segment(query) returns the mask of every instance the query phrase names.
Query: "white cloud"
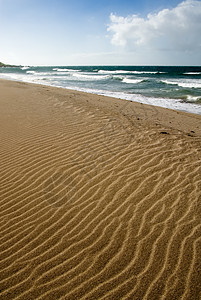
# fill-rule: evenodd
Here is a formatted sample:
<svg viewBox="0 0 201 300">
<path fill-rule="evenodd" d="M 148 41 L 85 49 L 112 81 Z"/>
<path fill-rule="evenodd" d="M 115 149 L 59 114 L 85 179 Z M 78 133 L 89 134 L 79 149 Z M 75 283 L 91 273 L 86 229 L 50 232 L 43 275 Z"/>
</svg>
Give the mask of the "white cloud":
<svg viewBox="0 0 201 300">
<path fill-rule="evenodd" d="M 112 38 L 111 40 L 112 44 L 119 46 L 126 46 L 130 49 L 139 49 L 148 45 L 150 49 L 164 50 L 195 51 L 201 50 L 201 2 L 194 0 L 186 0 L 173 9 L 164 9 L 155 14 L 148 14 L 146 18 L 143 18 L 135 15 L 124 17 L 111 14 L 110 17 L 111 22 L 108 26 L 108 31 L 112 33 Z"/>
</svg>

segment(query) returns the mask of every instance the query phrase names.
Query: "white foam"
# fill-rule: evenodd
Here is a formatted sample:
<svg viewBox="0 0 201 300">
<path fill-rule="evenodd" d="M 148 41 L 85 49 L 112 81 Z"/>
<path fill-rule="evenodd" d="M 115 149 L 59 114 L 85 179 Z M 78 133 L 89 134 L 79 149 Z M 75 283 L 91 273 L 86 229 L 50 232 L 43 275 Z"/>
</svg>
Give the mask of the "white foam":
<svg viewBox="0 0 201 300">
<path fill-rule="evenodd" d="M 71 69 L 61 68 L 55 68 L 52 70 L 59 72 L 79 72 L 80 70 Z"/>
<path fill-rule="evenodd" d="M 75 73 L 71 76 L 81 79 L 79 80 L 102 80 L 110 78 L 110 76 L 108 75 L 93 75 L 83 74 L 79 73 L 79 74 L 77 73 Z"/>
<path fill-rule="evenodd" d="M 181 87 L 188 88 L 201 88 L 201 78 L 199 81 L 199 79 L 197 80 L 185 80 L 187 81 L 183 80 L 184 81 L 178 80 L 172 81 L 166 80 L 162 80 L 161 82 L 172 85 L 177 85 Z"/>
<path fill-rule="evenodd" d="M 112 71 L 106 70 L 99 70 L 98 73 L 109 74 L 123 74 L 126 73 L 124 74 L 131 73 L 129 71 L 121 70 Z"/>
<path fill-rule="evenodd" d="M 199 88 L 200 90 L 201 86 L 201 82 L 199 83 L 192 83 L 188 82 L 190 83 L 186 82 L 187 83 L 183 82 L 182 83 L 178 83 L 179 86 L 186 88 Z"/>
<path fill-rule="evenodd" d="M 26 70 L 30 68 L 31 67 L 25 66 L 24 66 L 20 69 L 22 70 Z"/>
<path fill-rule="evenodd" d="M 36 74 L 38 72 L 32 71 L 26 71 L 27 74 Z"/>
<path fill-rule="evenodd" d="M 201 96 L 193 96 L 189 95 L 188 94 L 187 99 L 188 102 L 192 102 L 193 103 L 199 101 L 197 100 L 201 100 Z"/>
<path fill-rule="evenodd" d="M 121 80 L 123 80 L 125 77 L 122 75 L 123 76 L 119 75 L 114 75 L 110 78 Z"/>
<path fill-rule="evenodd" d="M 165 80 L 161 80 L 162 83 L 173 85 L 178 85 L 178 83 L 176 82 Z"/>
<path fill-rule="evenodd" d="M 201 72 L 186 72 L 188 73 L 184 73 L 184 75 L 201 75 Z"/>
<path fill-rule="evenodd" d="M 112 71 L 110 70 L 99 70 L 98 73 L 113 74 L 139 74 L 137 75 L 144 74 L 166 74 L 166 72 L 150 71 L 133 71 L 117 70 Z"/>
<path fill-rule="evenodd" d="M 60 78 L 58 77 L 64 78 L 64 75 L 66 75 L 70 76 L 70 73 L 68 72 L 61 72 L 61 73 L 51 71 L 43 72 L 31 71 L 33 70 L 29 71 L 26 71 L 27 74 L 30 74 L 36 76 L 45 76 L 51 78 L 55 77 L 56 78 Z"/>
<path fill-rule="evenodd" d="M 156 71 L 158 72 L 152 71 L 131 71 L 131 73 L 136 74 L 155 74 L 162 73 L 164 72 L 160 72 Z"/>
<path fill-rule="evenodd" d="M 130 84 L 136 84 L 144 81 L 140 79 L 136 79 L 124 78 L 122 81 L 122 82 Z"/>
<path fill-rule="evenodd" d="M 192 103 L 185 103 L 178 99 L 162 98 L 147 97 L 140 94 L 129 94 L 122 92 L 114 92 L 106 91 L 91 89 L 72 87 L 69 87 L 69 89 L 72 89 L 89 93 L 107 96 L 125 100 L 128 100 L 145 104 L 157 106 L 156 107 L 155 109 L 157 114 L 157 107 L 162 107 L 166 108 L 171 109 L 193 113 L 201 115 L 201 105 L 194 104 Z"/>
</svg>

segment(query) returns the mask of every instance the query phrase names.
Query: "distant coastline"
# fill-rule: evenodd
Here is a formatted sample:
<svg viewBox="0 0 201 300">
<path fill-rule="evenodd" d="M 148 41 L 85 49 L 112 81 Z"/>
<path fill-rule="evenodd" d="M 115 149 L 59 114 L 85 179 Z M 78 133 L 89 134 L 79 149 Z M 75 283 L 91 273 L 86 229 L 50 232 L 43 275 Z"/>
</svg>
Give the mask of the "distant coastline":
<svg viewBox="0 0 201 300">
<path fill-rule="evenodd" d="M 1 62 L 0 63 L 0 67 L 21 67 L 17 65 L 13 65 L 5 64 Z"/>
</svg>

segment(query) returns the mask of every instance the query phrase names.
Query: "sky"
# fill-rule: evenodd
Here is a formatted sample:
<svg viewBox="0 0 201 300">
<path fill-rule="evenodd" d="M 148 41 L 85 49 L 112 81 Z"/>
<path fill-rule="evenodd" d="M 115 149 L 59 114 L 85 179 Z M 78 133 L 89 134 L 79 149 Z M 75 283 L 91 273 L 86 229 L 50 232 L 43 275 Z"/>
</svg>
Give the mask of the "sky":
<svg viewBox="0 0 201 300">
<path fill-rule="evenodd" d="M 52 65 L 56 66 L 63 65 L 69 66 L 78 65 L 201 65 L 201 0 L 188 0 L 182 1 L 170 0 L 46 0 L 0 0 L 0 61 L 5 63 L 25 65 Z"/>
</svg>

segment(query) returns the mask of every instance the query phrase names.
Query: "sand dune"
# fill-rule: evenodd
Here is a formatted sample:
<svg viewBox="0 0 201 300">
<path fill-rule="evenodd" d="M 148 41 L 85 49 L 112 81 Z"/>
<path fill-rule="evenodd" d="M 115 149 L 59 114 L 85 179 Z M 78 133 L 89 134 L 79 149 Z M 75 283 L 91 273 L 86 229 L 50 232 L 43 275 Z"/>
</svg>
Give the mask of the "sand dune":
<svg viewBox="0 0 201 300">
<path fill-rule="evenodd" d="M 0 85 L 0 120 L 1 126 L 0 171 L 0 299 L 147 299 L 201 299 L 201 205 L 200 201 L 201 181 L 201 117 L 159 108 L 73 91 L 1 80 Z"/>
</svg>

